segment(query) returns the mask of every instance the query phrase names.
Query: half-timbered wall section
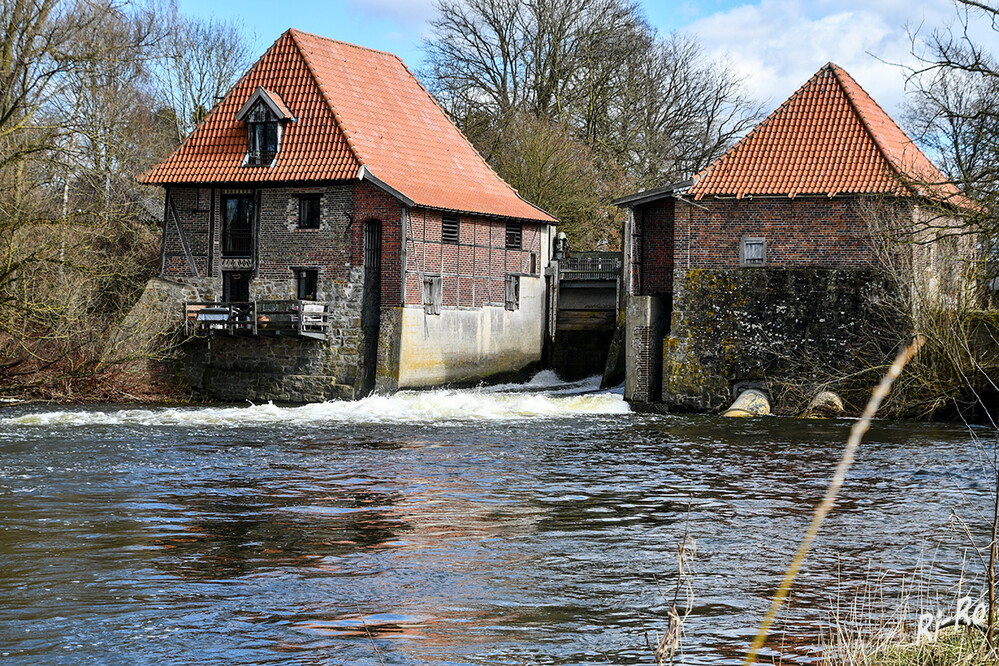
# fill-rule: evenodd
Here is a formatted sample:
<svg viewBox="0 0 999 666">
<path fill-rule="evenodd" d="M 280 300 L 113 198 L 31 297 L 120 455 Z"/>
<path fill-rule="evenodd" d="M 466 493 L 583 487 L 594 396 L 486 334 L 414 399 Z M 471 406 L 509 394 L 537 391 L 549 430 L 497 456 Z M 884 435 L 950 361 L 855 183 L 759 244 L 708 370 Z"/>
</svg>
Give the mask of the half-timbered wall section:
<svg viewBox="0 0 999 666">
<path fill-rule="evenodd" d="M 406 305 L 424 305 L 426 296 L 423 286 L 428 276 L 441 278 L 441 305 L 445 308 L 474 308 L 488 306 L 505 307 L 507 278 L 511 276 L 540 277 L 542 272 L 541 262 L 543 242 L 547 243 L 549 226 L 465 215 L 450 215 L 438 211 L 416 209 L 410 214 L 407 229 L 407 270 Z M 442 238 L 443 219 L 458 220 L 458 242 L 449 242 Z M 507 225 L 520 228 L 520 243 L 507 243 Z"/>
</svg>

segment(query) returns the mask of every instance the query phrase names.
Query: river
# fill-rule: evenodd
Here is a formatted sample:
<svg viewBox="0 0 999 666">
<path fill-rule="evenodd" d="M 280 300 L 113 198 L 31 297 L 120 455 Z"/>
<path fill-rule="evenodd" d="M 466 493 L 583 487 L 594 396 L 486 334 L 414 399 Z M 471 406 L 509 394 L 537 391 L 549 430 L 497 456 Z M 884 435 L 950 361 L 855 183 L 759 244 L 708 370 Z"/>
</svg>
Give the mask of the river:
<svg viewBox="0 0 999 666">
<path fill-rule="evenodd" d="M 593 379 L 566 385 L 544 372 L 526 385 L 404 393 L 355 401 L 284 407 L 12 406 L 0 410 L 0 664 L 420 664 L 652 664 L 645 638 L 663 630 L 676 576 L 676 549 L 686 530 L 696 551 L 692 612 L 684 624 L 682 661 L 692 664 L 738 663 L 833 471 L 849 431 L 850 421 L 632 414 L 619 392 L 598 392 Z M 791 605 L 770 647 L 792 661 L 809 662 L 827 611 L 874 577 L 891 598 L 905 575 L 921 566 L 922 604 L 947 604 L 974 583 L 979 567 L 949 515 L 954 508 L 980 537 L 990 493 L 974 438 L 959 425 L 877 422 L 863 444 L 840 499 L 803 569 Z"/>
</svg>

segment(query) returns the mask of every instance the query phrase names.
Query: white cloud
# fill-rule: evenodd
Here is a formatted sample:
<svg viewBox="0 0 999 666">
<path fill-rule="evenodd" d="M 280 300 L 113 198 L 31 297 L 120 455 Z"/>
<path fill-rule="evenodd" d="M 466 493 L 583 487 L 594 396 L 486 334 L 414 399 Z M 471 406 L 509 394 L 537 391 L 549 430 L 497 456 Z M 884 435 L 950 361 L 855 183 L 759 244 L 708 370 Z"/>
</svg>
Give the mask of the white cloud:
<svg viewBox="0 0 999 666">
<path fill-rule="evenodd" d="M 916 28 L 922 23 L 926 28 L 942 26 L 955 15 L 949 0 L 928 0 L 917 4 L 906 0 L 762 0 L 701 18 L 684 28 L 696 34 L 708 52 L 716 56 L 726 56 L 737 71 L 745 77 L 748 87 L 757 98 L 769 100 L 768 108 L 774 108 L 801 86 L 826 62 L 832 61 L 844 68 L 896 119 L 904 96 L 904 73 L 896 64 L 911 64 L 913 60 L 907 27 Z"/>
</svg>

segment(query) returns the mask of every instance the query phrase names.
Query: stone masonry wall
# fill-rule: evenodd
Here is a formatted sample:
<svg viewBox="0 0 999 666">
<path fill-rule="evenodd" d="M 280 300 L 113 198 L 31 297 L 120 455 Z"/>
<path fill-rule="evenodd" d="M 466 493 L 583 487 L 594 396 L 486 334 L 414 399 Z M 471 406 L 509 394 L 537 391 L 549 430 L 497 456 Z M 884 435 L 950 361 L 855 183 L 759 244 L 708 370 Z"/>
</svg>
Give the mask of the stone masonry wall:
<svg viewBox="0 0 999 666">
<path fill-rule="evenodd" d="M 363 243 L 363 235 L 354 234 L 359 225 L 354 214 L 354 184 L 334 183 L 325 185 L 263 188 L 257 191 L 256 245 L 253 259 L 230 259 L 221 256 L 220 229 L 224 188 L 171 188 L 171 193 L 191 248 L 205 255 L 197 277 L 191 275 L 178 233 L 168 225 L 165 234 L 163 276 L 183 285 L 184 297 L 193 301 L 222 299 L 222 270 L 253 270 L 249 297 L 256 301 L 294 299 L 298 296 L 294 268 L 305 268 L 318 270 L 317 299 L 326 302 L 331 317 L 327 341 L 290 338 L 232 338 L 219 336 L 189 340 L 182 374 L 192 388 L 218 398 L 232 400 L 282 400 L 301 402 L 354 397 L 361 335 L 360 324 L 364 277 L 364 267 L 352 260 L 362 255 L 354 243 Z M 298 195 L 321 194 L 319 229 L 298 228 Z M 214 230 L 207 224 L 214 217 Z"/>
<path fill-rule="evenodd" d="M 809 386 L 866 370 L 862 357 L 878 362 L 891 358 L 904 332 L 896 330 L 888 314 L 893 293 L 884 274 L 877 270 L 733 268 L 729 269 L 678 271 L 671 332 L 664 342 L 662 400 L 670 410 L 719 410 L 730 404 L 736 387 L 759 384 L 778 398 L 777 408 L 792 412 L 800 407 L 794 400 L 808 400 Z M 803 387 L 799 397 L 787 387 Z M 871 387 L 881 377 L 870 377 Z"/>
</svg>

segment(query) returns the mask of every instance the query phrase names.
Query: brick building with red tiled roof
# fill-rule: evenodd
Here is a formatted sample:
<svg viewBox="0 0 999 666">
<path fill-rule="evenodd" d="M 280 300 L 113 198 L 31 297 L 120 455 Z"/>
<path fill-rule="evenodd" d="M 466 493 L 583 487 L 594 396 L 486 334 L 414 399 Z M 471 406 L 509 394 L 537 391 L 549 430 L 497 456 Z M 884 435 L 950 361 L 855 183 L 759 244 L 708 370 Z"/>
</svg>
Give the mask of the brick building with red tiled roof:
<svg viewBox="0 0 999 666">
<path fill-rule="evenodd" d="M 210 358 L 204 355 L 206 391 L 222 397 L 307 400 L 364 395 L 376 385 L 388 389 L 463 381 L 521 369 L 540 360 L 544 332 L 545 276 L 555 219 L 523 199 L 492 170 L 397 56 L 290 29 L 259 59 L 178 149 L 142 177 L 145 183 L 165 186 L 166 200 L 161 277 L 183 293 L 191 328 L 218 335 Z"/>
<path fill-rule="evenodd" d="M 625 197 L 615 203 L 630 211 L 625 234 L 626 291 L 629 295 L 628 334 L 631 339 L 626 397 L 637 403 L 665 403 L 674 409 L 716 409 L 730 402 L 734 389 L 755 384 L 766 387 L 806 356 L 820 357 L 826 368 L 847 368 L 865 327 L 876 314 L 870 308 L 885 292 L 865 211 L 875 202 L 887 202 L 913 219 L 920 214 L 912 195 L 933 188 L 942 199 L 959 197 L 959 193 L 885 112 L 845 71 L 830 62 L 737 144 L 689 181 Z"/>
</svg>

